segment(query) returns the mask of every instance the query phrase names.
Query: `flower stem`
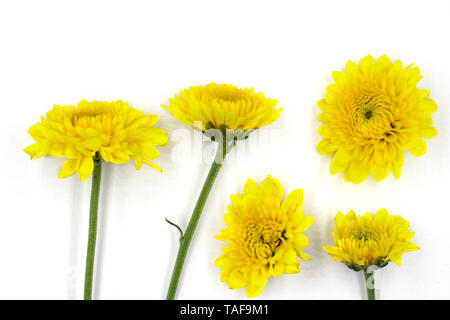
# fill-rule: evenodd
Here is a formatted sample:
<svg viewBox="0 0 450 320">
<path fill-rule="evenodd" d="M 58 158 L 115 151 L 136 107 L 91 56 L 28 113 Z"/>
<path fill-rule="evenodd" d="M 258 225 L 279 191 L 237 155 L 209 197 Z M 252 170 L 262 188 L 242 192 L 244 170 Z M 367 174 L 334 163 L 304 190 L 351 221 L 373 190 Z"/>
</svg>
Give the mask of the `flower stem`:
<svg viewBox="0 0 450 320">
<path fill-rule="evenodd" d="M 166 299 L 169 300 L 174 300 L 179 282 L 180 277 L 188 250 L 193 236 L 201 215 L 202 211 L 215 180 L 223 164 L 223 162 L 228 151 L 226 142 L 223 141 L 219 143 L 215 159 L 212 164 L 209 172 L 197 201 L 184 235 L 180 239 L 180 245 L 167 294 Z M 224 135 L 222 140 L 226 140 Z"/>
<path fill-rule="evenodd" d="M 88 239 L 88 243 L 86 261 L 85 279 L 84 296 L 84 300 L 92 300 L 92 287 L 94 266 L 95 252 L 96 242 L 97 226 L 98 210 L 99 196 L 101 177 L 101 167 L 102 169 L 101 159 L 94 159 L 94 166 L 92 178 L 92 182 L 90 204 L 89 230 Z"/>
<path fill-rule="evenodd" d="M 365 280 L 365 283 L 367 291 L 367 300 L 376 300 L 375 297 L 375 290 L 374 279 L 374 275 L 373 271 L 370 271 L 366 269 L 363 269 L 364 276 Z"/>
</svg>

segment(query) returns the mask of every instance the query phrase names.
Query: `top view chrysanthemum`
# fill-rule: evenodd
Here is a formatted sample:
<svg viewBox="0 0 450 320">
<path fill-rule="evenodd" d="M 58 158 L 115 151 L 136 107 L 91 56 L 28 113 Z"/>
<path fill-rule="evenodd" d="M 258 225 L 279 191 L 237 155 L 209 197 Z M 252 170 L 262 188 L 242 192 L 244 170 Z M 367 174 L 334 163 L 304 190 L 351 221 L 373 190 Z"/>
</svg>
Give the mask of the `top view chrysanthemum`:
<svg viewBox="0 0 450 320">
<path fill-rule="evenodd" d="M 345 72 L 333 72 L 332 75 L 335 82 L 327 87 L 327 92 L 324 99 L 318 102 L 318 106 L 323 112 L 317 117 L 323 124 L 317 132 L 324 137 L 316 148 L 322 154 L 327 156 L 334 155 L 331 164 L 331 175 L 342 172 L 345 182 L 362 183 L 371 173 L 374 180 L 380 181 L 386 178 L 391 171 L 396 179 L 400 178 L 405 149 L 416 157 L 424 155 L 428 146 L 423 138 L 432 139 L 438 132 L 432 125 L 433 121 L 430 115 L 438 110 L 436 103 L 428 97 L 430 93 L 427 89 L 419 89 L 416 85 L 421 78 L 419 67 L 405 66 L 398 60 L 392 63 L 387 56 L 382 56 L 376 61 L 369 55 L 360 60 L 358 65 L 350 61 L 346 64 Z"/>
<path fill-rule="evenodd" d="M 49 156 L 67 158 L 58 174 L 58 178 L 65 178 L 77 173 L 80 180 L 84 181 L 91 176 L 94 166 L 93 158 L 98 158 L 108 162 L 123 164 L 134 160 L 136 169 L 141 169 L 142 162 L 160 171 L 160 167 L 149 161 L 157 158 L 159 153 L 155 146 L 165 145 L 167 141 L 167 136 L 164 130 L 152 127 L 157 123 L 157 115 L 144 115 L 142 111 L 129 107 L 128 103 L 120 101 L 110 102 L 90 102 L 83 100 L 76 106 L 63 106 L 55 105 L 52 110 L 47 112 L 46 118 L 41 117 L 41 121 L 30 128 L 29 133 L 36 143 L 23 150 L 34 159 L 44 156 Z"/>
<path fill-rule="evenodd" d="M 274 122 L 279 116 L 282 108 L 275 109 L 278 100 L 266 98 L 262 92 L 255 93 L 253 88 L 247 88 L 241 89 L 235 86 L 228 84 L 220 84 L 212 83 L 205 86 L 193 86 L 188 89 L 182 90 L 180 94 L 169 100 L 169 106 L 162 105 L 162 107 L 171 113 L 175 118 L 184 123 L 189 125 L 194 126 L 196 121 L 201 122 L 202 131 L 212 128 L 221 129 L 219 128 L 249 130 L 256 129 Z"/>
<path fill-rule="evenodd" d="M 298 189 L 292 192 L 282 202 L 283 190 L 279 181 L 269 175 L 260 185 L 249 178 L 244 187 L 244 193 L 231 196 L 232 205 L 227 207 L 228 211 L 224 218 L 227 228 L 222 229 L 214 238 L 230 243 L 222 249 L 224 254 L 215 261 L 215 265 L 222 269 L 221 274 L 221 281 L 227 282 L 230 289 L 239 289 L 245 287 L 247 297 L 255 297 L 260 294 L 271 276 L 279 277 L 283 274 L 294 274 L 300 271 L 298 258 L 305 260 L 311 260 L 301 249 L 307 248 L 309 239 L 302 233 L 310 227 L 314 220 L 311 216 L 306 216 L 302 210 L 303 198 L 303 189 Z"/>
</svg>

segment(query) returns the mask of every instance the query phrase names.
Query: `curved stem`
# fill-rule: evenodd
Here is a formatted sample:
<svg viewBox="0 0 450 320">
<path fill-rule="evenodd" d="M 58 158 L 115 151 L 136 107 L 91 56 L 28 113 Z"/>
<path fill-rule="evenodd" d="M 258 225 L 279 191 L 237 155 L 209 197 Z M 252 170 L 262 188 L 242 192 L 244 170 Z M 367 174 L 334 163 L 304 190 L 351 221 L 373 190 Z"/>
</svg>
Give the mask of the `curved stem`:
<svg viewBox="0 0 450 320">
<path fill-rule="evenodd" d="M 98 208 L 99 196 L 101 177 L 101 159 L 94 159 L 94 166 L 92 178 L 92 183 L 90 203 L 90 211 L 89 226 L 88 243 L 86 261 L 85 279 L 84 296 L 84 300 L 92 300 L 92 287 L 94 266 L 95 252 L 96 240 L 97 228 Z"/>
<path fill-rule="evenodd" d="M 374 275 L 373 271 L 370 271 L 366 269 L 363 270 L 365 281 L 365 283 L 367 291 L 367 300 L 376 300 L 375 297 L 375 290 Z"/>
<path fill-rule="evenodd" d="M 188 225 L 184 234 L 180 239 L 180 245 L 172 275 L 166 299 L 172 301 L 175 297 L 180 277 L 188 250 L 193 236 L 201 215 L 202 211 L 215 180 L 223 164 L 227 151 L 229 151 L 232 145 L 227 146 L 226 142 L 221 142 L 218 146 L 216 156 L 213 162 L 198 199 Z"/>
</svg>

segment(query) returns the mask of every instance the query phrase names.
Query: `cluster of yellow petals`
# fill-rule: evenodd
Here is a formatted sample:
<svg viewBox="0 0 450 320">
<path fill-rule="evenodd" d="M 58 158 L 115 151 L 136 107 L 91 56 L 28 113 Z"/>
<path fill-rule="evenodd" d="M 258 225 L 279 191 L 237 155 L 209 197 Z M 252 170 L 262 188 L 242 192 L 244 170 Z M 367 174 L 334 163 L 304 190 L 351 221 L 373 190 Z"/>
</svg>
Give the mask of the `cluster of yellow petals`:
<svg viewBox="0 0 450 320">
<path fill-rule="evenodd" d="M 155 146 L 164 146 L 167 142 L 167 135 L 164 130 L 152 127 L 157 123 L 157 115 L 145 115 L 142 111 L 129 107 L 128 103 L 120 101 L 110 102 L 90 102 L 83 100 L 76 106 L 64 106 L 54 105 L 53 109 L 47 112 L 46 118 L 41 117 L 41 121 L 30 128 L 29 133 L 36 143 L 23 150 L 34 159 L 44 156 L 49 156 L 67 158 L 58 174 L 58 178 L 65 178 L 77 173 L 80 180 L 85 181 L 92 174 L 94 157 L 98 157 L 105 161 L 123 165 L 133 159 L 137 170 L 144 163 L 160 171 L 160 167 L 149 161 L 157 158 L 159 153 Z"/>
<path fill-rule="evenodd" d="M 351 211 L 346 215 L 340 212 L 336 215 L 335 222 L 335 229 L 333 233 L 334 242 L 334 246 L 328 245 L 323 248 L 330 254 L 332 260 L 340 261 L 351 267 L 365 267 L 391 261 L 400 266 L 401 264 L 401 256 L 406 252 L 411 252 L 420 248 L 410 241 L 415 233 L 409 230 L 409 223 L 398 215 L 395 216 L 389 215 L 386 209 L 380 209 L 373 217 L 369 212 L 362 216 L 356 216 L 355 212 Z"/>
<path fill-rule="evenodd" d="M 222 249 L 224 254 L 215 261 L 215 265 L 221 269 L 221 281 L 227 282 L 229 289 L 239 289 L 245 287 L 247 297 L 256 297 L 261 293 L 268 279 L 272 275 L 279 278 L 283 273 L 293 274 L 299 272 L 299 262 L 297 257 L 306 260 L 311 260 L 308 256 L 300 250 L 308 245 L 308 239 L 303 233 L 314 221 L 312 217 L 305 215 L 302 209 L 303 192 L 300 188 L 290 193 L 282 203 L 283 192 L 280 182 L 276 179 L 269 176 L 258 186 L 253 180 L 248 179 L 244 187 L 244 193 L 231 196 L 232 205 L 228 206 L 224 219 L 228 228 L 222 230 L 215 238 L 230 243 Z"/>
<path fill-rule="evenodd" d="M 433 121 L 430 114 L 436 112 L 437 106 L 435 102 L 428 98 L 430 91 L 423 89 L 418 89 L 416 85 L 421 78 L 419 67 L 405 66 L 398 60 L 392 63 L 387 56 L 382 56 L 376 61 L 370 55 L 360 60 L 358 65 L 350 61 L 346 65 L 345 72 L 332 72 L 334 84 L 329 85 L 324 99 L 317 103 L 322 112 L 317 118 L 324 123 L 317 132 L 324 137 L 316 148 L 322 154 L 328 156 L 334 154 L 331 164 L 331 174 L 342 172 L 345 182 L 361 183 L 371 174 L 376 181 L 382 181 L 392 171 L 395 178 L 399 178 L 404 160 L 404 150 L 408 150 L 414 157 L 425 154 L 427 145 L 423 138 L 432 139 L 438 132 L 432 125 Z"/>
<path fill-rule="evenodd" d="M 175 118 L 184 123 L 191 126 L 197 126 L 196 122 L 201 122 L 201 130 L 205 131 L 211 128 L 220 129 L 220 128 L 249 130 L 256 129 L 274 122 L 279 116 L 282 108 L 276 109 L 277 100 L 266 98 L 262 92 L 256 94 L 253 88 L 247 88 L 241 89 L 235 86 L 228 84 L 220 84 L 212 83 L 205 86 L 193 86 L 188 89 L 183 90 L 173 98 L 169 99 L 169 106 L 162 105 L 162 107 L 171 113 Z"/>
</svg>

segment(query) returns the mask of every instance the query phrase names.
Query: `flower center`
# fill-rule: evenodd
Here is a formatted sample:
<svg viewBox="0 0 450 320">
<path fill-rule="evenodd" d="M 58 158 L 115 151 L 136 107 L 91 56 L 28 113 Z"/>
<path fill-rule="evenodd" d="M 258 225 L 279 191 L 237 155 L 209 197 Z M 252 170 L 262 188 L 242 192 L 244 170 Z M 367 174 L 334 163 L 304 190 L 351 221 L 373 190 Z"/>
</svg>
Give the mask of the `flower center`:
<svg viewBox="0 0 450 320">
<path fill-rule="evenodd" d="M 225 86 L 223 87 L 219 87 L 211 93 L 211 98 L 225 102 L 235 102 L 243 99 L 244 98 L 242 90 L 232 87 Z"/>
<path fill-rule="evenodd" d="M 80 105 L 77 107 L 72 120 L 74 124 L 86 125 L 94 121 L 99 121 L 98 118 L 104 117 L 115 114 L 115 110 L 112 106 L 105 104 L 98 103 L 94 105 L 90 104 Z"/>
<path fill-rule="evenodd" d="M 389 98 L 375 93 L 368 93 L 360 96 L 355 102 L 353 106 L 353 112 L 351 118 L 351 122 L 353 131 L 364 138 L 383 139 L 393 134 L 393 131 L 395 119 L 393 113 L 393 106 Z"/>
<path fill-rule="evenodd" d="M 245 238 L 246 245 L 248 252 L 252 257 L 261 258 L 268 258 L 274 255 L 276 248 L 281 244 L 284 237 L 284 231 L 282 225 L 275 221 L 271 220 L 260 223 L 253 221 L 249 223 L 246 231 Z"/>
<path fill-rule="evenodd" d="M 367 110 L 365 113 L 365 117 L 368 121 L 372 116 L 372 110 Z"/>
<path fill-rule="evenodd" d="M 86 112 L 77 112 L 76 116 L 78 120 L 79 119 L 83 118 L 94 117 L 101 116 L 107 114 L 104 112 L 97 112 L 91 111 L 93 112 L 88 112 L 84 111 Z"/>
<path fill-rule="evenodd" d="M 377 234 L 369 230 L 357 230 L 352 234 L 352 238 L 362 242 L 373 241 L 377 241 L 378 239 L 378 238 Z"/>
<path fill-rule="evenodd" d="M 218 94 L 215 96 L 217 100 L 218 99 L 224 101 L 232 102 L 236 101 L 241 100 L 241 97 L 239 95 L 230 93 L 226 94 L 226 93 L 224 94 Z"/>
</svg>

